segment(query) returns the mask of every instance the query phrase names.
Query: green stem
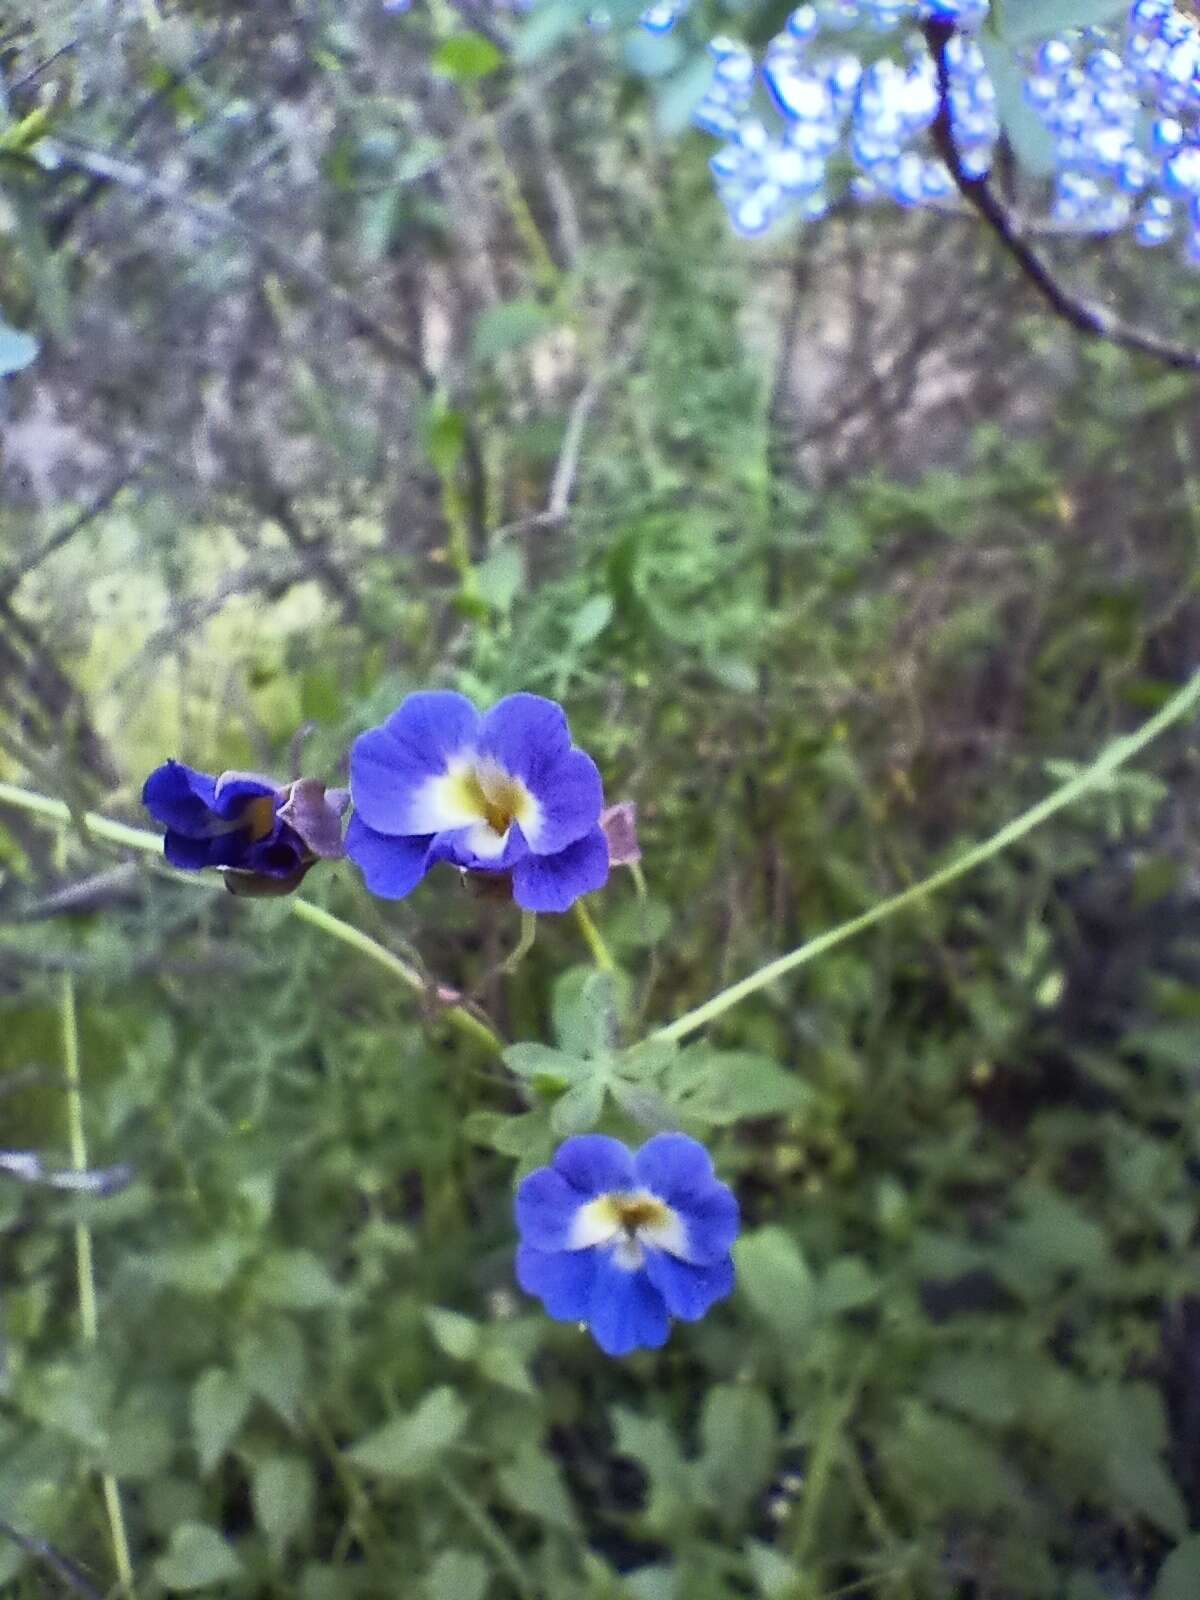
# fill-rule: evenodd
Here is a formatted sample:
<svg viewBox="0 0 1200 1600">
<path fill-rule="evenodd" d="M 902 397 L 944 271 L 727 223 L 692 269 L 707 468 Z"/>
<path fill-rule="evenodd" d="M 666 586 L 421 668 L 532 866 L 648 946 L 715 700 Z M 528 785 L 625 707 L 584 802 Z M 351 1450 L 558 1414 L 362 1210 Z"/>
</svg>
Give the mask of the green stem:
<svg viewBox="0 0 1200 1600">
<path fill-rule="evenodd" d="M 293 896 L 286 902 L 292 914 L 376 962 L 418 994 L 425 995 L 429 989 L 421 974 L 374 939 L 311 902 Z M 82 814 L 82 823 L 90 836 L 155 855 L 162 855 L 162 836 L 120 823 L 93 812 Z M 65 825 L 72 823 L 72 814 L 65 802 L 0 781 L 0 802 Z M 501 1039 L 489 1026 L 462 1006 L 450 1005 L 443 1013 L 451 1025 L 497 1055 L 505 1048 Z M 179 874 L 172 877 L 193 887 L 216 888 L 215 880 L 198 874 Z"/>
<path fill-rule="evenodd" d="M 501 970 L 506 974 L 510 974 L 518 968 L 533 947 L 536 939 L 537 923 L 537 913 L 521 910 L 521 929 L 519 939 L 513 950 L 503 963 Z"/>
<path fill-rule="evenodd" d="M 691 1034 L 743 1001 L 861 932 L 918 903 L 988 861 L 1104 782 L 1172 725 L 1180 721 L 1200 703 L 1200 671 L 1136 732 L 1112 741 L 1094 762 L 988 839 L 965 852 L 961 857 L 909 888 L 873 906 L 869 910 L 813 938 L 795 950 L 772 961 L 650 1036 L 657 1040 L 679 1040 Z"/>
<path fill-rule="evenodd" d="M 596 965 L 601 971 L 611 974 L 617 973 L 617 965 L 582 898 L 575 901 L 573 909 L 577 923 L 590 950 Z"/>
<path fill-rule="evenodd" d="M 508 1573 L 523 1600 L 533 1600 L 536 1592 L 515 1549 L 497 1526 L 484 1507 L 447 1471 L 438 1476 L 442 1487 L 475 1529 L 482 1541 L 488 1545 L 498 1562 Z"/>
<path fill-rule="evenodd" d="M 71 1164 L 76 1172 L 87 1171 L 89 1160 L 84 1122 L 76 989 L 73 973 L 63 973 L 60 984 L 60 1014 Z M 87 1344 L 96 1344 L 99 1338 L 99 1316 L 95 1282 L 92 1236 L 88 1224 L 79 1220 L 74 1229 L 77 1289 L 82 1337 Z M 114 1559 L 121 1589 L 128 1600 L 136 1600 L 132 1563 L 118 1484 L 112 1473 L 103 1472 L 101 1481 Z"/>
</svg>

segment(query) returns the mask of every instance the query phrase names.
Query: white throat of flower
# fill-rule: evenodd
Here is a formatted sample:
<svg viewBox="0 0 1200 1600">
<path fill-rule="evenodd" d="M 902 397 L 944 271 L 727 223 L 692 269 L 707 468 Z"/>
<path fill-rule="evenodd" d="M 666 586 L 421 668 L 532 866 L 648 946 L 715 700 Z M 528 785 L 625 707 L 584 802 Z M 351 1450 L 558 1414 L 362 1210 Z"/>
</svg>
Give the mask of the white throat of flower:
<svg viewBox="0 0 1200 1600">
<path fill-rule="evenodd" d="M 504 852 L 512 825 L 518 823 L 528 844 L 534 845 L 541 827 L 542 808 L 523 780 L 505 770 L 495 759 L 466 750 L 450 759 L 444 772 L 426 780 L 414 794 L 405 823 L 405 831 L 418 836 L 450 830 L 469 828 L 466 844 L 475 855 L 485 859 L 499 858 Z"/>
<path fill-rule="evenodd" d="M 689 1255 L 686 1230 L 682 1219 L 674 1209 L 646 1189 L 605 1194 L 581 1206 L 573 1219 L 567 1248 L 574 1250 L 608 1246 L 615 1265 L 634 1272 L 643 1265 L 646 1246 L 659 1249 L 686 1261 Z"/>
</svg>

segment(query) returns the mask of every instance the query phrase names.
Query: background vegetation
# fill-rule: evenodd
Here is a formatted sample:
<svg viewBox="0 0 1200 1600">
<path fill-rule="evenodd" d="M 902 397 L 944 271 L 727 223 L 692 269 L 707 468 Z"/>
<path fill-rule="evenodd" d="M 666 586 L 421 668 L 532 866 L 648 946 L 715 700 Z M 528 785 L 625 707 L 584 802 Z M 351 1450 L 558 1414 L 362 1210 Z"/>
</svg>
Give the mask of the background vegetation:
<svg viewBox="0 0 1200 1600">
<path fill-rule="evenodd" d="M 45 4 L 0 19 L 0 305 L 41 341 L 37 362 L 5 385 L 0 558 L 0 776 L 137 823 L 140 779 L 161 759 L 339 778 L 349 740 L 419 685 L 456 685 L 484 702 L 519 687 L 559 697 L 616 798 L 638 801 L 649 898 L 619 871 L 594 912 L 621 966 L 630 1038 L 823 927 L 874 904 L 1012 816 L 1161 700 L 1195 666 L 1200 619 L 1196 385 L 1056 326 L 970 220 L 860 212 L 750 248 L 728 238 L 698 137 L 663 134 L 650 98 L 586 28 L 528 69 L 508 64 L 506 22 L 467 3 L 393 16 L 368 1 Z M 745 1211 L 736 1297 L 658 1352 L 615 1363 L 519 1295 L 511 1279 L 513 1162 L 534 1152 L 520 1089 L 500 1065 L 375 967 L 269 904 L 176 884 L 85 835 L 0 809 L 0 1143 L 65 1162 L 74 1015 L 91 1161 L 134 1165 L 134 1185 L 106 1200 L 0 1187 L 0 1519 L 79 1567 L 0 1541 L 0 1592 L 17 1600 L 115 1584 L 103 1482 L 118 1482 L 139 1595 L 457 1600 L 859 1600 L 1195 1600 L 1200 1579 L 1200 1300 L 1195 1293 L 1200 957 L 1197 745 L 1184 733 L 981 873 L 726 1016 L 703 1047 L 710 1088 L 694 1111 Z M 507 1039 L 580 1040 L 590 953 L 571 919 L 544 919 L 533 955 L 502 979 L 517 914 L 435 879 L 399 906 L 371 902 L 347 867 L 310 876 L 306 893 L 477 1000 Z M 1177 262 L 1056 241 L 1062 271 L 1177 336 L 1200 326 L 1200 297 Z M 98 1336 L 79 1307 L 75 1223 L 94 1237 Z"/>
</svg>

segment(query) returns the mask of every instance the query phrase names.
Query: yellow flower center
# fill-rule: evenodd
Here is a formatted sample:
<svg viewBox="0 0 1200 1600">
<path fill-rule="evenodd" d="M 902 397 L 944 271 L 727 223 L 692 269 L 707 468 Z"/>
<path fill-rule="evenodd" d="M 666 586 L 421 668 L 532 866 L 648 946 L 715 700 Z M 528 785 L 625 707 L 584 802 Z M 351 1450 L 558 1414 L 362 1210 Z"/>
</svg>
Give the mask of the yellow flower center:
<svg viewBox="0 0 1200 1600">
<path fill-rule="evenodd" d="M 483 820 L 498 834 L 506 833 L 511 824 L 526 811 L 527 794 L 522 783 L 497 767 L 480 763 L 469 768 L 463 777 L 464 797 L 472 807 L 477 809 Z"/>
<path fill-rule="evenodd" d="M 242 809 L 237 826 L 248 832 L 252 842 L 257 842 L 269 836 L 275 824 L 276 797 L 270 793 L 248 801 Z"/>
<path fill-rule="evenodd" d="M 631 1194 L 613 1193 L 602 1197 L 596 1204 L 598 1211 L 602 1209 L 606 1219 L 632 1238 L 641 1228 L 664 1226 L 671 1218 L 671 1209 L 652 1196 L 645 1194 Z"/>
</svg>

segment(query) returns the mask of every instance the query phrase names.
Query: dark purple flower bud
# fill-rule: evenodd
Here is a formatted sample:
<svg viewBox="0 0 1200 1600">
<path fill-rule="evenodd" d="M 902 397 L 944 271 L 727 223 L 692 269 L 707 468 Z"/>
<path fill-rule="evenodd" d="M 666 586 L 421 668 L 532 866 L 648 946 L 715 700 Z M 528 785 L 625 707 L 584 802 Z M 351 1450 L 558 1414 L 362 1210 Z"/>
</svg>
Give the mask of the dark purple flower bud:
<svg viewBox="0 0 1200 1600">
<path fill-rule="evenodd" d="M 639 862 L 642 855 L 638 841 L 636 821 L 636 803 L 627 801 L 611 806 L 602 811 L 599 821 L 608 845 L 610 864 L 615 865 L 633 865 Z"/>
<path fill-rule="evenodd" d="M 314 860 L 342 856 L 340 815 L 348 800 L 343 790 L 327 794 L 319 781 L 305 778 L 283 787 L 262 775 L 228 771 L 214 778 L 171 760 L 151 774 L 143 787 L 143 805 L 165 826 L 164 853 L 170 864 L 187 871 L 220 866 L 231 891 L 240 895 L 287 894 L 297 887 Z"/>
</svg>

